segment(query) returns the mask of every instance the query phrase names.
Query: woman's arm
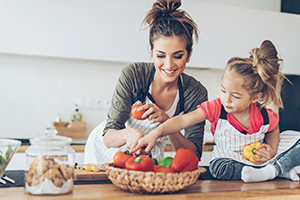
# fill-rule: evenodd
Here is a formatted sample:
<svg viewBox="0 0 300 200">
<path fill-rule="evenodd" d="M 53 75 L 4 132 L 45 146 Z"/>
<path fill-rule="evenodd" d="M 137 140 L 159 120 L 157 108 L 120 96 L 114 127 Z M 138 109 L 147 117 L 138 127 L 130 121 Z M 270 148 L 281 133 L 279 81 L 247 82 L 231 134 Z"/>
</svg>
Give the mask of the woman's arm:
<svg viewBox="0 0 300 200">
<path fill-rule="evenodd" d="M 185 136 L 180 133 L 182 132 L 178 132 L 174 134 L 168 136 L 170 143 L 171 141 L 172 146 L 176 152 L 179 148 L 191 149 L 190 150 L 194 151 L 195 155 L 198 155 L 198 157 L 199 157 L 196 145 L 191 141 L 185 138 Z"/>
<path fill-rule="evenodd" d="M 122 70 L 114 91 L 111 102 L 111 105 L 108 112 L 106 125 L 103 131 L 103 141 L 106 147 L 119 147 L 127 143 L 127 142 L 132 142 L 134 139 L 139 138 L 138 139 L 144 135 L 144 133 L 134 128 L 126 128 L 125 124 L 128 119 L 130 115 L 131 107 L 133 103 L 134 99 L 134 92 L 145 86 L 143 81 L 137 80 L 138 78 L 147 80 L 149 72 L 147 71 L 148 67 L 142 67 L 141 64 L 131 63 Z M 138 72 L 143 73 L 145 77 L 139 76 Z M 130 137 L 132 140 L 130 141 Z"/>
<path fill-rule="evenodd" d="M 104 145 L 109 148 L 114 147 L 112 148 L 116 148 L 122 146 L 126 144 L 126 148 L 130 150 L 133 146 L 137 145 L 138 140 L 144 136 L 145 136 L 145 133 L 142 131 L 138 129 L 134 128 L 124 128 L 126 129 L 119 130 L 111 129 L 107 131 L 103 138 Z"/>
<path fill-rule="evenodd" d="M 178 132 L 174 134 L 168 136 L 170 142 L 171 142 L 172 146 L 176 151 L 180 148 L 184 148 L 193 150 L 200 160 L 202 155 L 202 150 L 204 130 L 205 121 L 203 121 L 193 125 L 188 127 L 189 128 L 184 129 L 184 133 Z M 193 111 L 197 109 L 197 106 L 202 104 L 203 102 L 207 101 L 207 91 L 205 87 L 197 80 L 192 77 L 188 76 L 187 74 L 183 74 L 183 79 L 184 103 L 184 113 L 188 113 Z M 176 113 L 179 114 L 179 112 Z"/>
</svg>

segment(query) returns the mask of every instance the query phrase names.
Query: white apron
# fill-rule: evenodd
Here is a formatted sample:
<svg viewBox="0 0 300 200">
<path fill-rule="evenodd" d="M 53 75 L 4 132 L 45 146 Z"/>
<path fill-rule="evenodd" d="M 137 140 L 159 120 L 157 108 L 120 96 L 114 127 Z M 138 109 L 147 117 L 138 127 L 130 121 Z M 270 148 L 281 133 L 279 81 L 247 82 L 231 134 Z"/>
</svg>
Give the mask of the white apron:
<svg viewBox="0 0 300 200">
<path fill-rule="evenodd" d="M 103 140 L 103 130 L 105 126 L 106 122 L 105 121 L 100 124 L 91 132 L 85 145 L 84 160 L 85 163 L 96 163 L 100 164 L 104 163 L 108 163 L 115 153 L 119 151 L 126 151 L 126 144 L 118 148 L 108 148 L 104 145 Z M 129 119 L 126 121 L 125 126 L 126 128 L 130 127 L 134 127 L 139 129 L 147 134 L 157 126 L 160 124 L 158 123 L 150 124 L 148 119 L 144 120 L 137 120 L 130 115 Z M 173 117 L 175 113 L 177 106 L 178 102 L 180 103 L 181 113 L 183 110 L 183 99 L 182 82 L 181 77 L 178 80 L 178 91 L 175 99 L 172 106 L 166 113 L 169 117 Z M 154 147 L 151 151 L 152 157 L 157 159 L 159 161 L 164 158 L 164 143 L 167 139 L 167 135 L 166 137 L 159 138 L 156 143 Z M 147 87 L 140 91 L 144 91 L 144 93 L 140 98 L 145 100 L 145 103 L 150 103 L 155 102 L 151 95 L 151 84 L 155 71 L 155 67 L 149 78 Z M 132 107 L 137 104 L 142 102 L 139 100 L 132 105 Z M 146 90 L 148 94 L 145 94 Z"/>
<path fill-rule="evenodd" d="M 84 159 L 84 163 L 95 163 L 99 164 L 108 163 L 113 156 L 114 156 L 116 152 L 121 151 L 126 151 L 126 144 L 118 148 L 108 148 L 104 145 L 103 140 L 103 130 L 107 121 L 105 121 L 100 124 L 93 130 L 89 136 L 85 146 Z M 148 119 L 144 120 L 136 120 L 131 114 L 125 125 L 126 128 L 130 127 L 134 127 L 139 129 L 147 134 L 158 125 L 158 123 L 150 124 Z M 164 155 L 164 143 L 167 139 L 167 137 L 163 137 L 158 139 L 154 147 L 151 151 L 152 157 L 158 160 L 162 160 Z M 141 102 L 136 102 L 133 106 L 139 103 Z"/>
<path fill-rule="evenodd" d="M 267 162 L 260 165 L 257 165 L 249 161 L 244 157 L 243 152 L 243 147 L 248 144 L 258 141 L 263 143 L 265 137 L 265 133 L 266 133 L 269 127 L 269 120 L 267 112 L 264 107 L 261 111 L 264 120 L 264 124 L 257 133 L 251 134 L 244 134 L 236 130 L 226 119 L 227 113 L 222 105 L 221 114 L 217 124 L 214 136 L 215 144 L 214 149 L 212 153 L 212 160 L 216 158 L 230 158 L 239 162 L 244 163 L 248 165 L 259 166 L 263 166 L 268 164 L 275 160 L 278 156 L 292 147 L 300 138 L 300 133 L 296 131 L 287 131 L 280 133 L 280 140 L 277 151 L 276 155 L 272 159 Z"/>
</svg>

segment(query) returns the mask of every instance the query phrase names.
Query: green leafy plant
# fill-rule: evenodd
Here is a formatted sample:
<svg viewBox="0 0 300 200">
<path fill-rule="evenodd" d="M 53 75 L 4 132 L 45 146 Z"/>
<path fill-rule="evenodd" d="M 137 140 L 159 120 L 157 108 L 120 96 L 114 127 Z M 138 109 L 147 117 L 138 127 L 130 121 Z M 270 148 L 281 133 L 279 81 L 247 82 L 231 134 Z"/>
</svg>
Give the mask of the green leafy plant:
<svg viewBox="0 0 300 200">
<path fill-rule="evenodd" d="M 10 147 L 12 146 L 8 146 L 8 150 L 6 152 L 4 156 L 3 153 L 0 149 L 0 175 L 1 175 L 6 167 L 6 165 L 7 165 L 10 158 L 13 152 L 12 148 Z"/>
</svg>

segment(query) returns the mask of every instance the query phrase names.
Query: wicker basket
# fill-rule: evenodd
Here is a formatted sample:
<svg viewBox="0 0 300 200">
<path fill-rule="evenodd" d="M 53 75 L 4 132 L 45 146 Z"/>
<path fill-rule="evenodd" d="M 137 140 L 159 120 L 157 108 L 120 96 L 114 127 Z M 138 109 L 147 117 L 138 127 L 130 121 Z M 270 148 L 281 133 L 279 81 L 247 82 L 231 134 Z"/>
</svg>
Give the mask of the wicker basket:
<svg viewBox="0 0 300 200">
<path fill-rule="evenodd" d="M 123 169 L 112 166 L 108 164 L 104 164 L 103 166 L 109 179 L 111 180 L 114 185 L 125 191 L 128 191 L 136 193 L 171 193 L 180 190 L 184 189 L 196 182 L 200 174 L 206 172 L 206 168 L 198 167 L 198 169 L 191 172 L 175 173 L 165 173 L 145 172 L 135 171 Z"/>
</svg>

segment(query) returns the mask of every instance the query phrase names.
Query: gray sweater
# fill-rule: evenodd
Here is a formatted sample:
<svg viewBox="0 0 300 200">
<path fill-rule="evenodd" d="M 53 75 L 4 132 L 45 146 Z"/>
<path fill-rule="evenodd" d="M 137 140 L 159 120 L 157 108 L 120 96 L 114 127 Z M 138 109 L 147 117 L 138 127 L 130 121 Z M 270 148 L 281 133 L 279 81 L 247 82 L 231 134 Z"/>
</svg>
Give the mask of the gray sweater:
<svg viewBox="0 0 300 200">
<path fill-rule="evenodd" d="M 125 123 L 130 116 L 131 106 L 136 100 L 134 94 L 143 88 L 147 87 L 147 83 L 152 70 L 154 67 L 154 63 L 146 63 L 143 62 L 139 63 L 131 63 L 123 69 L 120 76 L 113 94 L 110 108 L 108 113 L 106 126 L 103 131 L 104 135 L 109 129 L 113 129 L 120 130 L 125 128 Z M 207 100 L 207 91 L 205 87 L 198 81 L 194 78 L 182 72 L 183 84 L 184 113 L 190 112 L 196 109 L 198 105 Z M 197 149 L 199 160 L 202 154 L 202 149 L 204 130 L 205 120 L 204 122 L 198 123 L 185 129 L 185 137 L 190 141 L 194 143 Z M 179 102 L 174 116 L 178 115 L 180 111 Z"/>
</svg>

